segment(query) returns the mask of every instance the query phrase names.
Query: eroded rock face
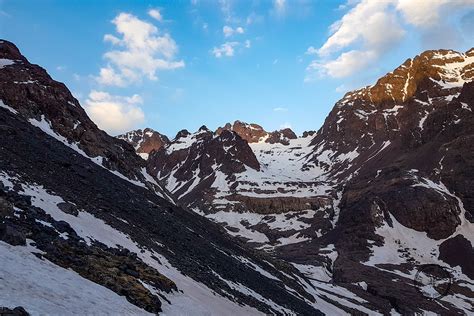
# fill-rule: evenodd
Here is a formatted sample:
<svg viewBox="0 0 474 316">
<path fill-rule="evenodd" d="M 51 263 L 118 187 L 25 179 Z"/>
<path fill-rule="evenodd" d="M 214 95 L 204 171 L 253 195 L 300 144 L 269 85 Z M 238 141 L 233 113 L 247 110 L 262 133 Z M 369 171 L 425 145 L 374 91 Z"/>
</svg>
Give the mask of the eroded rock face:
<svg viewBox="0 0 474 316">
<path fill-rule="evenodd" d="M 128 132 L 124 134 L 117 136 L 117 138 L 122 139 L 129 143 L 134 147 L 136 152 L 143 158 L 147 159 L 149 154 L 154 150 L 158 150 L 164 146 L 170 143 L 170 141 L 167 136 L 159 133 L 150 128 L 146 128 L 142 130 L 140 129 Z"/>
<path fill-rule="evenodd" d="M 241 203 L 239 207 L 234 208 L 234 210 L 239 210 L 243 212 L 250 210 L 258 210 L 258 214 L 269 214 L 288 213 L 309 210 L 317 210 L 328 207 L 330 204 L 330 199 L 323 197 L 281 197 L 277 196 L 264 198 L 265 197 L 255 197 L 236 194 L 229 197 L 229 201 L 237 201 Z"/>
</svg>

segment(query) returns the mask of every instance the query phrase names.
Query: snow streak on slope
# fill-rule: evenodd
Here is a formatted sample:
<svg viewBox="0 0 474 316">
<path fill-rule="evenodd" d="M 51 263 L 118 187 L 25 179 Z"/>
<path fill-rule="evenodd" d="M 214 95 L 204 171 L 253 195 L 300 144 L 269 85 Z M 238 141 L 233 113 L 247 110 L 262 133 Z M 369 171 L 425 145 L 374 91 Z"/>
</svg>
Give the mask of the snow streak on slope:
<svg viewBox="0 0 474 316">
<path fill-rule="evenodd" d="M 82 277 L 74 271 L 62 268 L 48 261 L 37 258 L 32 252 L 41 252 L 32 246 L 12 246 L 0 241 L 0 306 L 12 308 L 22 306 L 32 315 L 59 315 L 116 315 L 120 314 L 135 315 L 152 315 L 128 302 L 125 297 L 118 295 L 112 291 Z"/>
<path fill-rule="evenodd" d="M 107 170 L 117 176 L 135 185 L 142 187 L 146 187 L 144 183 L 137 180 L 130 179 L 118 171 L 109 169 L 104 166 L 104 157 L 101 156 L 91 157 L 85 153 L 82 149 L 79 148 L 78 143 L 70 142 L 69 140 L 55 132 L 51 126 L 50 121 L 49 123 L 43 114 L 40 121 L 33 119 L 29 119 L 29 121 L 32 125 L 37 127 L 50 136 L 61 142 L 65 145 L 69 147 L 81 155 L 89 159 L 96 164 L 101 167 Z M 157 182 L 148 174 L 144 168 L 142 168 L 141 172 L 144 177 L 146 181 L 158 186 Z M 173 200 L 161 193 L 154 190 L 154 192 L 160 196 L 169 200 Z"/>
</svg>

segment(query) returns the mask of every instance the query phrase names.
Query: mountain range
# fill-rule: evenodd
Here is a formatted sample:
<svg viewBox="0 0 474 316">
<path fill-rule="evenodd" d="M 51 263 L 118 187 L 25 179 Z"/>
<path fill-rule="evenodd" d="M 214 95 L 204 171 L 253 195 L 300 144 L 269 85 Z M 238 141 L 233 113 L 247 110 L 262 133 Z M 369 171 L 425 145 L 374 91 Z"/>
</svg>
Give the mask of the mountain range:
<svg viewBox="0 0 474 316">
<path fill-rule="evenodd" d="M 320 129 L 297 136 L 290 128 L 269 132 L 258 124 L 235 121 L 213 131 L 204 126 L 194 133 L 183 129 L 172 139 L 148 127 L 114 137 L 99 129 L 64 84 L 54 81 L 42 67 L 30 63 L 12 42 L 0 41 L 0 256 L 0 309 L 17 314 L 89 314 L 244 315 L 271 314 L 282 315 L 407 314 L 426 313 L 469 314 L 474 312 L 474 86 L 474 51 L 431 50 L 408 60 L 370 86 L 346 93 L 334 106 Z M 449 289 L 433 300 L 416 281 L 424 267 L 434 265 L 450 273 Z"/>
</svg>

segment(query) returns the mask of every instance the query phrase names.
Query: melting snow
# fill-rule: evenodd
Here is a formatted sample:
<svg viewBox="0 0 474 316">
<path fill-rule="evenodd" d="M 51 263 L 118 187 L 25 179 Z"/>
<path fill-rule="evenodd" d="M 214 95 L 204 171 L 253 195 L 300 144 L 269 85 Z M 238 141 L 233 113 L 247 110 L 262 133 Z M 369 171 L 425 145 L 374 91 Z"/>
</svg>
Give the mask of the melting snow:
<svg viewBox="0 0 474 316">
<path fill-rule="evenodd" d="M 17 111 L 11 107 L 5 104 L 4 103 L 0 98 L 0 107 L 4 108 L 8 110 L 14 114 L 18 114 L 18 111 Z"/>
<path fill-rule="evenodd" d="M 0 58 L 0 69 L 5 67 L 6 66 L 12 65 L 16 62 L 15 61 L 10 59 Z"/>
</svg>

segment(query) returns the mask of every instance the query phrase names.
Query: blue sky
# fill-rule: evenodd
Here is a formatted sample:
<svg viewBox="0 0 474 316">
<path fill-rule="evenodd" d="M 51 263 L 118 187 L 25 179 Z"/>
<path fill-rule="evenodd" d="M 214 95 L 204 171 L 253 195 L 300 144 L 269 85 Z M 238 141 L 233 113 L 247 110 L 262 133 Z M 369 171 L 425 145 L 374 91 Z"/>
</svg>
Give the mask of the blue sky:
<svg viewBox="0 0 474 316">
<path fill-rule="evenodd" d="M 99 126 L 113 135 L 132 128 L 151 127 L 172 137 L 181 129 L 195 130 L 204 124 L 212 129 L 237 119 L 260 124 L 268 131 L 290 126 L 299 134 L 306 130 L 317 130 L 335 103 L 348 90 L 372 83 L 379 77 L 425 49 L 450 48 L 464 51 L 473 46 L 474 4 L 472 0 L 445 1 L 441 0 L 311 1 L 299 0 L 233 1 L 229 0 L 213 1 L 48 1 L 0 0 L 0 37 L 15 43 L 29 60 L 46 68 L 53 78 L 66 84 Z"/>
</svg>

